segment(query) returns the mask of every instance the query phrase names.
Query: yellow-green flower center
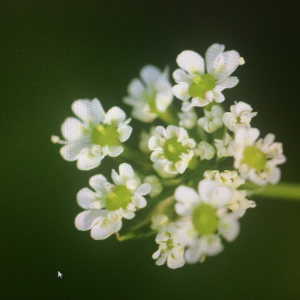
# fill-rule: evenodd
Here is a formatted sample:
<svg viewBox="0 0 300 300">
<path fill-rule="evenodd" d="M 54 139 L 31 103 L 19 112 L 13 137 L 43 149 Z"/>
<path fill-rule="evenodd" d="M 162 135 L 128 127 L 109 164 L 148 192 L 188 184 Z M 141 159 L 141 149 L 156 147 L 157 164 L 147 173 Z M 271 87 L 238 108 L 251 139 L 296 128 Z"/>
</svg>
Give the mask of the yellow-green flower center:
<svg viewBox="0 0 300 300">
<path fill-rule="evenodd" d="M 92 130 L 91 137 L 93 144 L 97 144 L 103 147 L 104 146 L 110 146 L 114 145 L 116 146 L 121 145 L 120 141 L 119 140 L 119 134 L 116 126 L 110 125 L 101 124 L 99 125 L 98 125 Z"/>
<path fill-rule="evenodd" d="M 208 235 L 212 234 L 217 230 L 219 223 L 219 219 L 216 213 L 216 209 L 210 205 L 208 204 L 202 203 L 196 207 L 193 211 L 192 216 L 192 220 L 195 228 L 199 234 L 204 235 Z"/>
<path fill-rule="evenodd" d="M 249 146 L 245 148 L 243 154 L 243 158 L 242 163 L 244 163 L 248 165 L 249 167 L 253 168 L 258 172 L 260 172 L 265 169 L 265 168 L 267 161 L 267 157 L 265 153 L 264 153 L 254 146 Z"/>
<path fill-rule="evenodd" d="M 170 161 L 174 162 L 174 163 L 180 160 L 180 157 L 182 153 L 188 153 L 188 148 L 187 146 L 183 146 L 180 142 L 177 141 L 177 137 L 173 137 L 166 141 L 166 142 L 163 148 L 165 157 Z"/>
<path fill-rule="evenodd" d="M 216 85 L 216 81 L 214 77 L 210 74 L 205 74 L 203 75 L 197 75 L 193 78 L 193 82 L 190 86 L 189 89 L 189 93 L 192 97 L 196 97 L 205 98 L 205 93 L 214 89 Z"/>
<path fill-rule="evenodd" d="M 120 208 L 126 208 L 131 201 L 131 191 L 124 185 L 119 185 L 114 188 L 114 190 L 107 195 L 106 203 L 105 205 L 107 210 L 112 211 L 114 211 Z"/>
</svg>

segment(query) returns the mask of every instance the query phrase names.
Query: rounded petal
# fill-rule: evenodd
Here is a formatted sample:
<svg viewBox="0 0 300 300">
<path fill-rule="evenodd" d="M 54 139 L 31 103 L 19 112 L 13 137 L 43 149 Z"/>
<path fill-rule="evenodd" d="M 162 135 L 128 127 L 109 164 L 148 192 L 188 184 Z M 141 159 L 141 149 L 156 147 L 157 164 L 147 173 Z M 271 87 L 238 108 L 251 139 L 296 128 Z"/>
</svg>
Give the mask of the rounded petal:
<svg viewBox="0 0 300 300">
<path fill-rule="evenodd" d="M 158 259 L 158 257 L 159 257 L 161 253 L 161 249 L 158 249 L 157 251 L 152 254 L 152 258 L 154 259 Z"/>
<path fill-rule="evenodd" d="M 105 215 L 105 212 L 102 210 L 87 210 L 78 214 L 75 219 L 75 226 L 78 230 L 85 231 L 91 229 L 92 226 L 94 222 L 94 220 L 101 216 Z"/>
<path fill-rule="evenodd" d="M 143 98 L 144 94 L 145 88 L 140 79 L 133 79 L 130 83 L 128 87 L 128 93 L 133 96 L 137 98 Z M 125 99 L 124 102 L 126 103 Z"/>
<path fill-rule="evenodd" d="M 142 77 L 143 81 L 149 85 L 153 84 L 153 83 L 159 79 L 161 75 L 162 75 L 160 70 L 156 67 L 152 65 L 146 65 L 148 66 L 143 67 L 140 73 L 141 79 Z"/>
<path fill-rule="evenodd" d="M 182 52 L 177 56 L 177 57 L 176 61 L 180 68 L 190 73 L 203 74 L 205 70 L 204 69 L 204 59 L 197 53 L 193 51 L 187 50 Z"/>
<path fill-rule="evenodd" d="M 198 242 L 193 245 L 193 246 L 186 249 L 185 254 L 185 258 L 186 262 L 191 264 L 195 263 L 199 261 L 203 253 L 203 249 L 202 249 L 200 241 L 196 241 Z"/>
<path fill-rule="evenodd" d="M 96 240 L 102 240 L 107 238 L 116 232 L 117 232 L 121 229 L 122 225 L 122 221 L 120 219 L 116 219 L 118 220 L 114 222 L 108 222 L 106 218 L 103 218 L 100 222 L 93 227 L 91 231 L 91 237 Z"/>
<path fill-rule="evenodd" d="M 132 132 L 132 127 L 128 125 L 123 125 L 119 126 L 119 127 L 117 131 L 119 132 L 119 139 L 121 143 L 122 143 L 128 140 Z"/>
<path fill-rule="evenodd" d="M 60 149 L 60 153 L 65 160 L 70 161 L 76 161 L 80 153 L 85 145 L 82 143 L 75 142 L 77 143 L 72 143 L 64 146 Z"/>
<path fill-rule="evenodd" d="M 132 199 L 133 204 L 137 207 L 140 208 L 144 208 L 147 204 L 147 202 L 145 198 L 139 195 L 135 195 Z"/>
<path fill-rule="evenodd" d="M 105 117 L 105 112 L 100 102 L 97 98 L 94 98 L 91 102 L 91 107 L 94 120 L 98 123 L 104 122 L 103 121 Z"/>
<path fill-rule="evenodd" d="M 134 177 L 134 172 L 132 166 L 126 163 L 124 163 L 119 166 L 119 173 L 121 177 L 126 178 L 126 180 L 133 179 Z"/>
<path fill-rule="evenodd" d="M 120 146 L 110 145 L 112 146 L 107 146 L 107 155 L 112 157 L 116 157 L 120 155 L 124 150 L 125 149 L 121 146 Z"/>
<path fill-rule="evenodd" d="M 175 96 L 176 97 L 181 100 L 184 101 L 188 100 L 191 96 L 190 96 L 188 91 L 189 89 L 189 84 L 185 82 L 180 82 L 180 83 L 172 87 L 172 92 Z"/>
<path fill-rule="evenodd" d="M 194 206 L 198 203 L 199 203 L 199 196 L 195 190 L 189 187 L 183 186 L 179 186 L 176 190 L 174 195 L 177 202 L 175 206 L 175 208 L 176 212 L 180 215 L 185 215 L 189 213 Z"/>
<path fill-rule="evenodd" d="M 83 151 L 81 151 L 78 157 L 77 164 L 78 169 L 83 170 L 90 170 L 95 168 L 99 166 L 103 157 L 101 154 L 98 155 L 90 153 L 89 149 L 83 149 Z"/>
<path fill-rule="evenodd" d="M 233 241 L 238 235 L 240 228 L 239 222 L 236 220 L 236 216 L 232 214 L 230 214 L 222 218 L 219 227 L 219 231 L 224 238 L 229 242 Z"/>
<path fill-rule="evenodd" d="M 107 178 L 100 174 L 98 175 L 92 176 L 89 181 L 90 186 L 95 190 L 98 191 L 106 191 L 107 181 L 108 183 Z"/>
<path fill-rule="evenodd" d="M 145 183 L 141 185 L 136 189 L 135 193 L 137 193 L 135 194 L 145 195 L 149 194 L 151 190 L 151 185 L 147 183 Z"/>
<path fill-rule="evenodd" d="M 218 75 L 217 77 L 219 81 L 221 81 L 225 79 L 233 73 L 239 65 L 239 60 L 240 56 L 238 52 L 233 50 L 231 51 L 227 51 L 222 54 L 223 60 L 223 64 L 219 70 L 219 73 L 217 70 Z"/>
<path fill-rule="evenodd" d="M 192 81 L 191 75 L 190 77 L 185 71 L 181 69 L 178 69 L 173 72 L 173 77 L 176 83 L 179 83 L 183 81 L 184 82 L 188 82 L 188 83 Z"/>
<path fill-rule="evenodd" d="M 105 124 L 119 124 L 124 122 L 126 118 L 126 115 L 124 111 L 120 108 L 115 106 L 110 109 L 109 110 L 106 114 L 104 121 Z"/>
<path fill-rule="evenodd" d="M 61 130 L 62 130 L 62 134 L 65 139 L 69 141 L 74 141 L 79 139 L 82 135 L 82 131 L 83 125 L 81 121 L 76 118 L 72 117 L 68 118 L 67 118 L 62 125 Z"/>
<path fill-rule="evenodd" d="M 76 100 L 72 105 L 72 109 L 75 115 L 79 117 L 82 120 L 86 122 L 93 122 L 97 123 L 103 120 L 105 114 L 103 109 L 98 99 L 94 99 L 91 101 L 87 99 L 82 99 L 84 100 L 79 99 L 81 100 Z"/>
<path fill-rule="evenodd" d="M 200 199 L 205 202 L 208 203 L 211 201 L 212 195 L 215 190 L 215 189 L 219 188 L 219 184 L 215 181 L 213 180 L 205 179 L 200 182 L 198 186 L 198 192 L 200 196 Z"/>
<path fill-rule="evenodd" d="M 217 57 L 224 51 L 225 47 L 224 45 L 219 44 L 215 43 L 217 44 L 214 44 L 207 49 L 205 57 L 206 63 L 207 73 L 213 73 L 214 71 L 214 63 Z"/>
<path fill-rule="evenodd" d="M 95 193 L 88 188 L 82 188 L 77 194 L 77 202 L 79 205 L 80 206 L 85 209 L 89 209 L 90 208 L 90 204 L 93 203 L 95 197 Z"/>
</svg>

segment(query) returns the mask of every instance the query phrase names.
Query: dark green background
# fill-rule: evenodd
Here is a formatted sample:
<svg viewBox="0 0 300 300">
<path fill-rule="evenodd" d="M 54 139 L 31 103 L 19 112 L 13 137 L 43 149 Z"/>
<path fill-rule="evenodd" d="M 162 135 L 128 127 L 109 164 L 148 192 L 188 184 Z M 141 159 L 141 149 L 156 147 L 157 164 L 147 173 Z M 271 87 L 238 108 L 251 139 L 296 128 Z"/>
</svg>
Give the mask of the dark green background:
<svg viewBox="0 0 300 300">
<path fill-rule="evenodd" d="M 19 1 L 0 1 L 0 18 L 1 174 L 1 194 L 0 299 L 226 299 L 300 299 L 300 203 L 257 198 L 257 208 L 249 211 L 241 221 L 242 229 L 236 241 L 226 245 L 224 252 L 200 265 L 189 265 L 177 270 L 156 266 L 150 256 L 157 247 L 153 240 L 117 242 L 114 237 L 104 241 L 93 241 L 87 232 L 78 232 L 74 226 L 74 218 L 81 210 L 75 201 L 78 190 L 87 185 L 89 177 L 100 172 L 110 173 L 111 166 L 108 159 L 101 165 L 101 169 L 85 172 L 77 170 L 75 164 L 64 161 L 59 154 L 59 147 L 50 143 L 50 135 L 60 133 L 60 126 L 66 117 L 71 116 L 71 104 L 75 99 L 99 97 L 106 110 L 117 104 L 131 112 L 121 101 L 130 80 L 137 75 L 143 65 L 151 63 L 163 68 L 167 64 L 174 70 L 176 57 L 182 50 L 191 49 L 203 54 L 208 46 L 216 42 L 225 44 L 227 50 L 236 49 L 245 59 L 247 63 L 236 72 L 240 82 L 236 88 L 225 91 L 227 109 L 234 100 L 249 102 L 258 114 L 253 123 L 264 135 L 271 132 L 276 134 L 276 139 L 283 142 L 287 161 L 282 168 L 282 180 L 288 182 L 300 182 L 299 169 L 300 162 L 299 147 L 299 69 L 299 32 L 300 18 L 298 1 L 196 1 Z M 61 281 L 57 277 L 58 270 L 65 274 Z"/>
</svg>

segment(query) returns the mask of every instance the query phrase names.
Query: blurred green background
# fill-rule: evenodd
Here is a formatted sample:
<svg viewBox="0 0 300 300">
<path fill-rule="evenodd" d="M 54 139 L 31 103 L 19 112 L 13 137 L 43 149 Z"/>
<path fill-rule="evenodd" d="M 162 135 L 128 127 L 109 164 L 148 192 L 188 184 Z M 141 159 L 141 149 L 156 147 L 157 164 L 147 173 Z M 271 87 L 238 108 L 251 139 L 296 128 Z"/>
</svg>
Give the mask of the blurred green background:
<svg viewBox="0 0 300 300">
<path fill-rule="evenodd" d="M 250 210 L 241 221 L 242 229 L 236 241 L 226 245 L 224 252 L 200 265 L 189 265 L 176 270 L 155 266 L 151 256 L 157 246 L 152 239 L 119 243 L 113 237 L 104 241 L 93 241 L 87 232 L 78 232 L 74 226 L 74 218 L 82 210 L 76 203 L 76 192 L 88 184 L 89 177 L 100 172 L 109 175 L 111 167 L 108 159 L 101 165 L 101 169 L 85 172 L 77 170 L 75 164 L 64 161 L 59 154 L 59 147 L 50 143 L 50 135 L 60 133 L 60 126 L 66 117 L 71 115 L 71 103 L 78 98 L 99 98 L 106 110 L 115 105 L 120 105 L 129 115 L 130 109 L 121 102 L 130 80 L 138 74 L 141 67 L 150 63 L 163 68 L 168 65 L 174 70 L 176 56 L 183 50 L 189 49 L 204 54 L 207 47 L 216 42 L 225 44 L 227 50 L 236 49 L 247 61 L 236 73 L 241 82 L 235 88 L 225 91 L 227 109 L 236 100 L 250 103 L 258 115 L 253 121 L 253 126 L 259 128 L 263 136 L 270 132 L 275 133 L 277 142 L 282 140 L 287 161 L 282 167 L 282 181 L 300 183 L 299 126 L 299 89 L 300 83 L 299 41 L 300 17 L 298 1 L 236 1 L 44 1 L 10 1 L 0 1 L 0 59 L 1 133 L 1 244 L 0 249 L 1 299 L 240 299 L 300 299 L 300 217 L 300 202 L 257 198 L 257 208 Z M 57 277 L 58 269 L 64 276 L 61 281 Z"/>
</svg>

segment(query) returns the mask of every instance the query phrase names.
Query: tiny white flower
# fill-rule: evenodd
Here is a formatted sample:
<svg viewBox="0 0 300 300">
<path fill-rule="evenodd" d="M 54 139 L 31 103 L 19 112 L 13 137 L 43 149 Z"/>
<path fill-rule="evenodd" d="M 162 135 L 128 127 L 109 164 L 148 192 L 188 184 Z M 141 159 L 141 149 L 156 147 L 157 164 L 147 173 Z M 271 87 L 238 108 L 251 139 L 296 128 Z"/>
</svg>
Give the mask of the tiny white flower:
<svg viewBox="0 0 300 300">
<path fill-rule="evenodd" d="M 139 147 L 142 152 L 147 153 L 151 153 L 151 151 L 148 146 L 149 139 L 156 134 L 156 130 L 155 132 L 156 127 L 151 127 L 149 132 L 145 130 L 142 130 L 141 135 L 140 133 L 140 138 Z"/>
<path fill-rule="evenodd" d="M 229 130 L 234 131 L 235 131 L 240 128 L 247 128 L 251 127 L 250 124 L 252 118 L 257 115 L 257 112 L 252 112 L 252 107 L 248 104 L 244 102 L 239 102 L 230 107 L 231 112 L 228 112 L 224 113 L 223 117 L 223 121 L 225 125 Z"/>
<path fill-rule="evenodd" d="M 219 172 L 217 169 L 212 171 L 205 171 L 204 176 L 205 179 L 211 179 L 230 188 L 232 194 L 232 198 L 228 204 L 227 203 L 227 208 L 234 212 L 238 214 L 239 218 L 243 216 L 248 208 L 252 208 L 256 207 L 256 203 L 253 201 L 246 198 L 247 194 L 245 190 L 236 190 L 245 183 L 245 180 L 238 175 L 237 171 L 232 171 L 226 170 L 223 172 Z"/>
<path fill-rule="evenodd" d="M 227 133 L 226 133 L 223 139 L 216 139 L 214 140 L 214 144 L 217 149 L 217 155 L 219 158 L 233 156 L 233 150 L 234 142 L 231 136 Z"/>
<path fill-rule="evenodd" d="M 186 129 L 191 129 L 195 127 L 197 122 L 198 117 L 196 113 L 192 108 L 191 110 L 183 112 L 178 113 L 179 119 L 179 126 L 183 127 Z"/>
<path fill-rule="evenodd" d="M 198 121 L 198 125 L 203 128 L 203 129 L 209 133 L 211 133 L 215 131 L 219 128 L 223 126 L 222 115 L 223 117 L 223 110 L 220 106 L 216 105 L 213 105 L 211 109 L 211 111 L 204 109 L 204 113 L 205 115 L 204 117 L 199 119 Z"/>
<path fill-rule="evenodd" d="M 240 64 L 240 56 L 238 52 L 234 51 L 228 51 L 224 52 L 224 45 L 216 44 L 212 44 L 206 52 L 205 62 L 203 58 L 198 53 L 189 50 L 181 52 L 176 59 L 177 63 L 180 68 L 174 71 L 173 76 L 176 83 L 177 83 L 172 89 L 173 94 L 178 98 L 183 101 L 182 110 L 186 111 L 195 106 L 202 107 L 210 103 L 214 100 L 218 103 L 224 102 L 225 98 L 222 92 L 224 89 L 233 87 L 239 82 L 237 77 L 230 76 Z M 205 64 L 206 62 L 206 73 L 205 70 Z"/>
<path fill-rule="evenodd" d="M 200 182 L 198 188 L 198 193 L 193 189 L 189 187 L 183 186 L 178 187 L 175 192 L 175 198 L 177 202 L 175 205 L 175 209 L 178 215 L 183 218 L 177 224 L 179 228 L 178 234 L 180 237 L 179 242 L 186 246 L 185 259 L 188 263 L 194 263 L 200 260 L 203 255 L 215 255 L 222 251 L 223 247 L 221 241 L 220 236 L 224 237 L 227 241 L 233 241 L 237 236 L 239 232 L 238 214 L 227 212 L 227 204 L 232 200 L 232 194 L 230 188 L 220 185 L 217 181 L 205 179 Z"/>
<path fill-rule="evenodd" d="M 195 147 L 195 142 L 193 139 L 189 138 L 188 134 L 184 128 L 171 125 L 166 128 L 160 126 L 156 127 L 156 135 L 152 136 L 149 141 L 149 149 L 153 151 L 150 158 L 154 163 L 155 168 L 159 169 L 166 173 L 171 175 L 182 174 L 186 169 L 190 161 L 194 155 L 194 153 L 191 149 Z"/>
<path fill-rule="evenodd" d="M 266 185 L 267 183 L 276 184 L 280 179 L 280 170 L 277 165 L 284 163 L 286 159 L 284 155 L 283 156 L 282 144 L 274 142 L 275 137 L 273 134 L 269 134 L 263 139 L 257 140 L 259 136 L 259 130 L 255 128 L 242 128 L 237 130 L 235 135 L 234 154 L 233 152 L 234 160 L 234 166 L 239 172 L 244 179 L 248 179 L 258 185 Z"/>
<path fill-rule="evenodd" d="M 112 177 L 114 184 L 109 183 L 103 175 L 96 175 L 90 178 L 89 184 L 95 191 L 85 188 L 79 191 L 77 195 L 77 201 L 80 206 L 85 209 L 83 212 L 79 213 L 75 219 L 75 225 L 77 229 L 82 231 L 91 230 L 91 236 L 93 239 L 100 240 L 105 239 L 114 233 L 119 231 L 122 226 L 122 218 L 131 219 L 135 216 L 135 211 L 146 206 L 146 200 L 144 196 L 150 193 L 151 187 L 147 182 L 140 185 L 132 168 L 129 164 L 124 163 L 119 166 L 119 175 L 114 169 L 112 172 Z"/>
<path fill-rule="evenodd" d="M 153 175 L 149 175 L 144 178 L 144 182 L 150 184 L 151 186 L 151 191 L 149 195 L 152 198 L 157 196 L 161 193 L 163 189 L 163 185 L 162 185 L 160 180 L 157 176 Z"/>
<path fill-rule="evenodd" d="M 62 157 L 68 161 L 77 161 L 77 167 L 81 170 L 89 170 L 98 167 L 103 159 L 106 155 L 114 157 L 120 155 L 123 151 L 122 143 L 126 141 L 130 136 L 132 131 L 132 127 L 128 125 L 130 119 L 126 120 L 126 116 L 122 109 L 118 107 L 113 107 L 106 114 L 101 104 L 98 99 L 89 100 L 86 99 L 82 100 L 76 100 L 72 105 L 72 109 L 74 113 L 79 119 L 72 117 L 67 118 L 62 125 L 62 134 L 66 141 L 60 141 L 57 137 L 53 136 L 51 141 L 65 145 L 60 150 Z"/>
<path fill-rule="evenodd" d="M 143 122 L 151 122 L 160 114 L 164 113 L 173 100 L 173 95 L 171 89 L 171 84 L 169 81 L 168 69 L 166 68 L 164 72 L 161 72 L 156 66 L 148 65 L 143 67 L 140 74 L 142 80 L 136 78 L 131 81 L 128 88 L 128 96 L 124 97 L 124 102 L 129 105 L 133 107 L 132 116 L 137 119 Z"/>
<path fill-rule="evenodd" d="M 166 261 L 169 268 L 174 269 L 181 267 L 185 264 L 184 255 L 184 248 L 182 244 L 178 242 L 177 226 L 172 222 L 167 228 L 165 228 L 159 232 L 155 240 L 158 245 L 159 243 L 159 248 L 152 256 L 153 259 L 156 259 L 156 265 L 163 265 Z"/>
<path fill-rule="evenodd" d="M 196 155 L 200 156 L 200 159 L 203 160 L 209 160 L 213 158 L 215 154 L 215 150 L 213 146 L 208 143 L 204 141 L 203 141 L 199 143 L 197 147 L 194 148 L 194 151 Z"/>
</svg>

